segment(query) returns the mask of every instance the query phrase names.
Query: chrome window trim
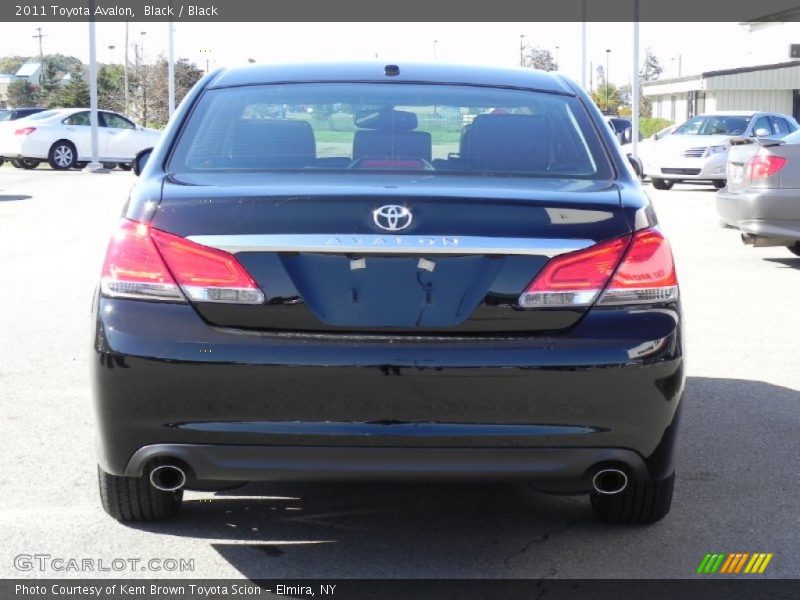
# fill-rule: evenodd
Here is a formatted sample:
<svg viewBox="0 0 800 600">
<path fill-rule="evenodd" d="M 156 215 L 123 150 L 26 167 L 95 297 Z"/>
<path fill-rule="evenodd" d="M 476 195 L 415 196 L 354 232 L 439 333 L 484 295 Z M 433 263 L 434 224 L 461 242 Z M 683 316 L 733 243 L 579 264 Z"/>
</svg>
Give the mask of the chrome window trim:
<svg viewBox="0 0 800 600">
<path fill-rule="evenodd" d="M 582 239 L 539 238 L 515 238 L 471 236 L 348 234 L 268 234 L 230 235 L 199 235 L 187 236 L 190 241 L 234 254 L 242 252 L 301 252 L 335 254 L 358 254 L 467 255 L 471 254 L 490 255 L 530 255 L 551 257 L 583 249 L 596 244 L 594 240 Z"/>
</svg>

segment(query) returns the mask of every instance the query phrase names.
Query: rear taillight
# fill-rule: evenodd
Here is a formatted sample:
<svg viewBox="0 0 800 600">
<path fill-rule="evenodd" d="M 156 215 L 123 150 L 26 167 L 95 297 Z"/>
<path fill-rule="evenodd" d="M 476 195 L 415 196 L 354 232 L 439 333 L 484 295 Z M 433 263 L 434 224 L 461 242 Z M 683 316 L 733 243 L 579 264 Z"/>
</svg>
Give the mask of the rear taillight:
<svg viewBox="0 0 800 600">
<path fill-rule="evenodd" d="M 540 307 L 585 306 L 591 305 L 606 285 L 629 243 L 629 235 L 598 244 L 584 250 L 559 256 L 549 261 L 544 268 L 524 293 L 520 296 L 519 303 L 521 307 Z"/>
<path fill-rule="evenodd" d="M 746 179 L 753 180 L 763 179 L 773 175 L 782 169 L 786 165 L 787 161 L 785 158 L 772 155 L 765 155 L 757 154 L 748 160 L 746 168 Z"/>
<path fill-rule="evenodd" d="M 630 246 L 622 262 L 616 271 L 608 287 L 599 300 L 598 305 L 612 305 L 669 302 L 678 300 L 678 285 L 670 244 L 657 229 L 647 229 L 634 233 Z"/>
<path fill-rule="evenodd" d="M 15 131 L 15 135 L 29 135 L 36 131 L 36 128 L 32 127 L 27 127 L 23 128 L 20 128 Z"/>
<path fill-rule="evenodd" d="M 567 307 L 580 307 L 592 305 L 599 297 L 598 304 L 606 305 L 636 304 L 675 301 L 678 297 L 678 288 L 671 251 L 668 243 L 661 233 L 654 229 L 645 229 L 632 235 L 607 241 L 583 250 L 553 258 L 519 298 L 519 306 L 527 308 Z"/>
<path fill-rule="evenodd" d="M 193 301 L 247 304 L 259 304 L 265 302 L 263 293 L 233 255 L 216 249 L 206 247 L 177 236 L 124 219 L 109 244 L 101 280 L 101 290 L 106 296 L 167 301 L 185 301 L 184 294 Z"/>
</svg>

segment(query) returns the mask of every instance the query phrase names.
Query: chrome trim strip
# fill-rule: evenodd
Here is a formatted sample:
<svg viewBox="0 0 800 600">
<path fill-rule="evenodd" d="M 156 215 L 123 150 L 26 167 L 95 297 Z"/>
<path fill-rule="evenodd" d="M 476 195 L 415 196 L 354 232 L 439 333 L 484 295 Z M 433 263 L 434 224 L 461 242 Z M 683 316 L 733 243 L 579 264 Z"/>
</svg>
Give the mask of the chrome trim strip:
<svg viewBox="0 0 800 600">
<path fill-rule="evenodd" d="M 583 249 L 595 244 L 594 240 L 547 238 L 512 238 L 469 236 L 435 236 L 356 234 L 333 234 L 262 234 L 240 235 L 196 235 L 187 237 L 190 241 L 232 253 L 247 252 L 297 252 L 349 254 L 391 254 L 444 255 L 478 254 L 489 255 L 533 255 L 550 257 Z"/>
</svg>

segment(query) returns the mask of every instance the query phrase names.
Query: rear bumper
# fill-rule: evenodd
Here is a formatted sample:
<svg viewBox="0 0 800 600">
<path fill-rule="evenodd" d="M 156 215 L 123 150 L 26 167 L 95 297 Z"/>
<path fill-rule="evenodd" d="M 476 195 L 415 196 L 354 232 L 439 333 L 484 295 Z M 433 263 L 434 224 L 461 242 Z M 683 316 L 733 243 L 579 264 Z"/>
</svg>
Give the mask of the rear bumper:
<svg viewBox="0 0 800 600">
<path fill-rule="evenodd" d="M 700 180 L 705 181 L 726 179 L 726 167 L 727 153 L 719 153 L 709 157 L 697 158 L 677 157 L 673 159 L 656 159 L 645 163 L 645 172 L 647 176 L 664 179 L 681 180 Z"/>
<path fill-rule="evenodd" d="M 195 481 L 325 481 L 369 479 L 382 480 L 511 480 L 520 479 L 535 482 L 540 489 L 560 493 L 577 493 L 589 491 L 598 464 L 624 466 L 630 476 L 640 479 L 649 478 L 649 472 L 642 458 L 632 450 L 600 448 L 429 448 L 407 447 L 323 447 L 174 444 L 157 444 L 139 449 L 128 464 L 124 475 L 141 477 L 151 461 L 161 459 L 177 461 L 191 466 L 189 486 Z"/>
<path fill-rule="evenodd" d="M 186 461 L 199 479 L 304 479 L 393 476 L 526 477 L 554 490 L 584 491 L 587 469 L 596 462 L 620 462 L 635 474 L 660 478 L 671 473 L 678 412 L 684 381 L 680 310 L 675 306 L 591 311 L 569 332 L 525 337 L 470 338 L 263 334 L 210 327 L 187 305 L 100 299 L 95 310 L 94 393 L 99 435 L 99 464 L 108 472 L 119 475 L 139 472 L 151 458 L 172 456 Z"/>
<path fill-rule="evenodd" d="M 800 239 L 800 190 L 768 189 L 738 193 L 732 193 L 725 188 L 716 194 L 716 207 L 721 220 L 728 225 L 750 234 L 767 237 Z"/>
</svg>

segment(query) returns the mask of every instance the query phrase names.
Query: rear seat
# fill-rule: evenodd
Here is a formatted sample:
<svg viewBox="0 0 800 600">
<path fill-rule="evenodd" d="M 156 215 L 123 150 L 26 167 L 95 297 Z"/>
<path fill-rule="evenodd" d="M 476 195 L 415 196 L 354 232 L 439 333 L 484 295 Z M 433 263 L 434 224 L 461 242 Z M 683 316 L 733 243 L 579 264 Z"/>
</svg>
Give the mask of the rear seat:
<svg viewBox="0 0 800 600">
<path fill-rule="evenodd" d="M 313 166 L 316 156 L 316 144 L 313 130 L 308 122 L 288 119 L 243 119 L 236 125 L 231 147 L 231 168 L 290 169 Z"/>
<path fill-rule="evenodd" d="M 393 160 L 397 159 L 420 158 L 430 162 L 432 155 L 432 142 L 430 133 L 421 131 L 415 131 L 418 121 L 415 113 L 403 111 L 394 111 L 390 112 L 377 113 L 375 118 L 370 121 L 367 129 L 360 129 L 355 132 L 353 142 L 353 159 L 372 158 Z"/>
<path fill-rule="evenodd" d="M 478 115 L 465 132 L 461 140 L 460 157 L 465 167 L 480 171 L 514 171 L 537 172 L 546 171 L 550 164 L 552 144 L 552 133 L 549 122 L 543 116 L 533 115 L 501 114 Z"/>
</svg>

